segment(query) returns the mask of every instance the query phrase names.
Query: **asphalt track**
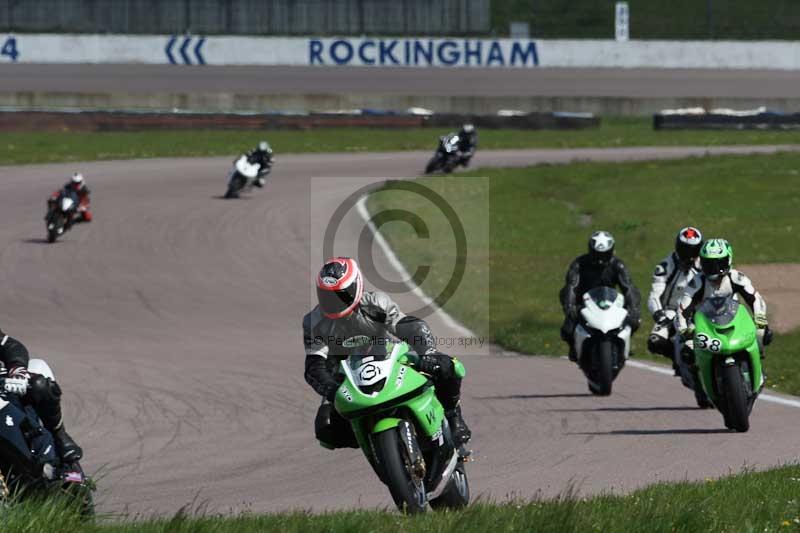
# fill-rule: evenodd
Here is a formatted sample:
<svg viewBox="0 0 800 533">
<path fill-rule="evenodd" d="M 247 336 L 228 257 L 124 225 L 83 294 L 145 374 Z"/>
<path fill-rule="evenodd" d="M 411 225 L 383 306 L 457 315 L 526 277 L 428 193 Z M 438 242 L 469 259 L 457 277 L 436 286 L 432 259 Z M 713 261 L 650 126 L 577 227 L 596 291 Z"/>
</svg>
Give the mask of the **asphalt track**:
<svg viewBox="0 0 800 533">
<path fill-rule="evenodd" d="M 33 354 L 49 359 L 65 390 L 65 408 L 70 429 L 86 448 L 86 469 L 99 474 L 101 511 L 170 514 L 193 502 L 214 511 L 270 511 L 294 508 L 327 509 L 391 505 L 389 497 L 357 450 L 325 451 L 313 439 L 312 421 L 319 400 L 302 378 L 301 316 L 312 306 L 311 274 L 322 259 L 320 250 L 310 246 L 344 197 L 367 182 L 416 174 L 429 153 L 400 153 L 280 156 L 267 189 L 239 201 L 221 201 L 230 158 L 186 159 L 1 167 L 0 283 L 3 295 L 0 324 L 11 334 L 25 340 Z M 468 367 L 463 406 L 474 432 L 474 461 L 468 465 L 473 494 L 489 497 L 555 495 L 572 485 L 582 493 L 630 489 L 661 480 L 698 479 L 726 474 L 746 466 L 760 468 L 797 460 L 797 407 L 759 401 L 748 434 L 727 433 L 717 412 L 695 410 L 691 394 L 672 377 L 634 367 L 624 369 L 611 398 L 592 398 L 579 371 L 565 359 L 526 357 L 455 348 Z M 43 243 L 46 195 L 76 168 L 84 172 L 93 186 L 96 222 L 78 228 L 53 246 Z M 704 153 L 704 149 L 662 149 L 480 152 L 476 166 L 519 165 L 575 159 L 640 159 Z M 337 240 L 338 253 L 352 253 L 364 223 L 355 211 L 343 220 Z M 438 313 L 429 318 L 437 335 L 458 338 L 462 334 Z M 409 293 L 395 295 L 402 307 L 418 306 L 417 296 Z M 375 249 L 375 270 L 391 269 L 385 254 Z M 772 149 L 740 147 L 713 151 L 767 151 Z"/>
<path fill-rule="evenodd" d="M 217 66 L 194 67 L 157 65 L 0 64 L 0 92 L 35 92 L 92 94 L 115 93 L 140 94 L 169 93 L 226 93 L 246 95 L 382 94 L 388 95 L 509 97 L 520 96 L 539 97 L 680 98 L 758 98 L 767 99 L 796 98 L 800 72 L 760 70 L 693 69 L 545 68 L 526 69 L 440 68 L 291 67 L 285 66 L 257 67 Z"/>
</svg>

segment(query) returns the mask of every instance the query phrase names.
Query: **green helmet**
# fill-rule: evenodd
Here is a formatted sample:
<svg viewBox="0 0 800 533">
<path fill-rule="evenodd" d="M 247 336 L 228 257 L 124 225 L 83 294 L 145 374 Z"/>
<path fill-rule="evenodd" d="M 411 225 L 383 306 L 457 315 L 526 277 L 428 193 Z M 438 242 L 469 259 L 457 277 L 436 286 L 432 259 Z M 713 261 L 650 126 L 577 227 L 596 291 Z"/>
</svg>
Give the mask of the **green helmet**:
<svg viewBox="0 0 800 533">
<path fill-rule="evenodd" d="M 724 276 L 730 272 L 732 266 L 733 250 L 728 241 L 724 239 L 710 239 L 703 244 L 700 253 L 700 260 L 703 273 L 709 280 L 716 280 Z"/>
</svg>

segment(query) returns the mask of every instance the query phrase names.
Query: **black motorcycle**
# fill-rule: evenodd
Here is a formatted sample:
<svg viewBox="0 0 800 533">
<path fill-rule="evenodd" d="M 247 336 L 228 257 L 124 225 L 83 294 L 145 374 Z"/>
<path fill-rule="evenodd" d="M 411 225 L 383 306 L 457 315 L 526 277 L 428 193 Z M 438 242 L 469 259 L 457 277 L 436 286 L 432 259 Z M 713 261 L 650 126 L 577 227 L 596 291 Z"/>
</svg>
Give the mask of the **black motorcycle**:
<svg viewBox="0 0 800 533">
<path fill-rule="evenodd" d="M 0 503 L 8 503 L 12 501 L 21 501 L 29 497 L 42 496 L 64 493 L 76 498 L 82 514 L 88 517 L 94 515 L 94 508 L 92 492 L 94 485 L 91 479 L 86 476 L 79 462 L 64 464 L 56 453 L 54 439 L 51 433 L 45 428 L 32 406 L 25 404 L 18 395 L 4 392 L 5 378 L 0 378 Z"/>
<path fill-rule="evenodd" d="M 271 169 L 271 165 L 267 165 L 263 166 L 257 163 L 253 164 L 249 163 L 246 155 L 243 155 L 234 162 L 234 168 L 231 170 L 228 182 L 228 188 L 223 198 L 229 199 L 238 198 L 240 193 L 250 191 L 253 186 L 263 187 L 265 183 L 265 179 Z"/>
<path fill-rule="evenodd" d="M 446 136 L 441 137 L 436 152 L 426 166 L 424 173 L 429 174 L 436 172 L 451 173 L 462 161 L 461 155 L 459 151 L 459 138 L 456 134 L 451 134 Z"/>
<path fill-rule="evenodd" d="M 78 204 L 75 199 L 69 194 L 62 190 L 56 197 L 51 197 L 48 201 L 48 210 L 45 218 L 47 230 L 47 241 L 52 244 L 56 239 L 64 234 L 71 226 L 71 221 L 77 215 Z"/>
</svg>

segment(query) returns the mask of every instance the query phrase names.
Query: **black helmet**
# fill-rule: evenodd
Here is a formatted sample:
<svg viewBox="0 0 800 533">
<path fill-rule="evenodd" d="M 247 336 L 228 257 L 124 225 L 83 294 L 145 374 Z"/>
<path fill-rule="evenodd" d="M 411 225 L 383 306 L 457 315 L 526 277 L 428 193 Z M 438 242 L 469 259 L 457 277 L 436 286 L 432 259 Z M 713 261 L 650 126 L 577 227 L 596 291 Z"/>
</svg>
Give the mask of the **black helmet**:
<svg viewBox="0 0 800 533">
<path fill-rule="evenodd" d="M 592 261 L 597 264 L 606 264 L 614 254 L 615 239 L 608 231 L 595 231 L 590 237 L 588 245 L 589 255 Z"/>
<path fill-rule="evenodd" d="M 675 248 L 675 252 L 683 265 L 691 265 L 699 255 L 703 243 L 701 231 L 694 227 L 689 226 L 681 229 L 676 237 Z"/>
</svg>

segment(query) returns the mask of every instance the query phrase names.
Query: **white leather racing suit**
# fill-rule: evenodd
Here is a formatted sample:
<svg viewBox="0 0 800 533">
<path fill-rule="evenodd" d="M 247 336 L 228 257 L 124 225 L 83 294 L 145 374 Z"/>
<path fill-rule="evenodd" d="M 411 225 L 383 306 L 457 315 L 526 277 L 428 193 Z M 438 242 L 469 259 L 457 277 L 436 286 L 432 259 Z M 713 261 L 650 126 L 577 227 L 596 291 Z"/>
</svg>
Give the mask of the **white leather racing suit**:
<svg viewBox="0 0 800 533">
<path fill-rule="evenodd" d="M 651 330 L 648 340 L 648 350 L 652 353 L 657 353 L 671 358 L 674 349 L 671 339 L 675 332 L 674 322 L 680 301 L 691 280 L 699 273 L 699 261 L 697 260 L 688 268 L 682 265 L 678 256 L 674 251 L 657 265 L 653 275 L 651 288 L 647 303 L 648 309 L 656 322 Z M 659 310 L 663 312 L 665 319 L 659 320 Z"/>
<path fill-rule="evenodd" d="M 747 276 L 733 268 L 729 273 L 716 282 L 708 280 L 702 273 L 697 274 L 689 284 L 679 302 L 678 313 L 676 319 L 676 327 L 678 331 L 685 331 L 689 326 L 689 322 L 695 310 L 702 302 L 711 297 L 723 297 L 734 294 L 737 299 L 742 298 L 752 310 L 755 322 L 761 329 L 767 325 L 767 308 L 766 303 Z"/>
</svg>

